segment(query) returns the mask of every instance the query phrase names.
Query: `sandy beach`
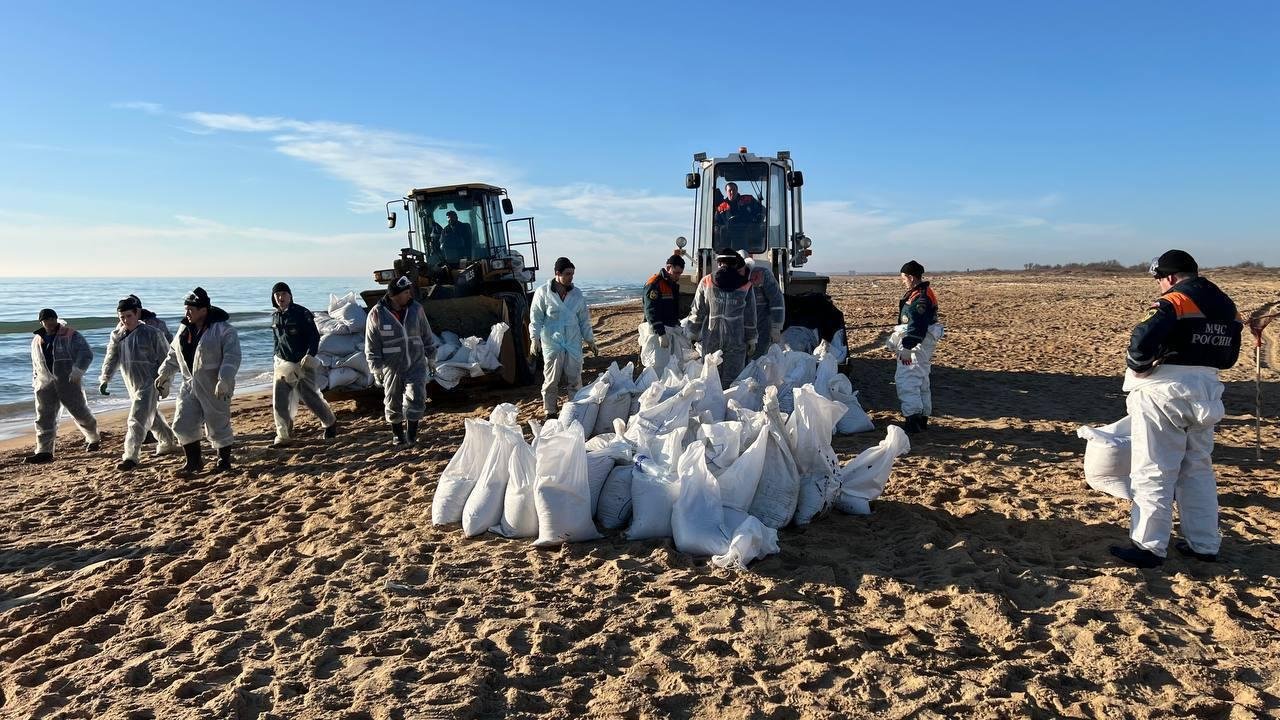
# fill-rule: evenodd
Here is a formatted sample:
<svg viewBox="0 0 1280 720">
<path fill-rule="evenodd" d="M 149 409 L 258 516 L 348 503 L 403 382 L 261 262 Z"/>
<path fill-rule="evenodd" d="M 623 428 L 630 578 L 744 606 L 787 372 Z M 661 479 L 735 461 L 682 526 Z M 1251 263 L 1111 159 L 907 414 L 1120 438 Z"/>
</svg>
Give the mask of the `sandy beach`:
<svg viewBox="0 0 1280 720">
<path fill-rule="evenodd" d="M 1230 372 L 1215 456 L 1224 539 L 1220 564 L 1194 562 L 1174 554 L 1156 571 L 1118 565 L 1106 548 L 1126 541 L 1129 505 L 1085 486 L 1078 425 L 1110 423 L 1125 414 L 1121 378 L 1127 336 L 1156 289 L 1145 277 L 1005 273 L 933 277 L 947 328 L 932 369 L 936 419 L 896 464 L 886 492 L 866 518 L 835 514 L 780 534 L 781 551 L 741 573 L 676 551 L 671 540 L 627 542 L 619 536 L 547 550 L 489 535 L 474 539 L 429 523 L 435 480 L 462 440 L 464 418 L 486 416 L 497 402 L 516 402 L 525 421 L 541 408 L 534 387 L 473 390 L 434 400 L 424 421 L 425 448 L 392 450 L 378 406 L 338 401 L 339 439 L 325 444 L 314 417 L 302 410 L 297 445 L 276 450 L 269 402 L 262 393 L 236 398 L 237 472 L 185 481 L 170 477 L 180 458 L 153 459 L 131 475 L 116 472 L 123 416 L 103 417 L 104 451 L 87 456 L 78 432 L 64 427 L 53 466 L 24 466 L 31 438 L 5 442 L 0 456 L 0 718 L 338 718 L 343 719 L 598 718 L 1254 718 L 1280 715 L 1280 376 L 1264 370 L 1263 456 L 1255 461 L 1253 347 Z M 893 277 L 836 278 L 831 291 L 851 327 L 852 379 L 878 431 L 834 440 L 842 461 L 881 441 L 885 423 L 898 418 L 891 360 L 874 325 L 892 325 L 900 288 Z M 602 357 L 587 360 L 586 377 L 634 357 L 638 304 L 593 310 Z M 1246 310 L 1278 299 L 1280 280 L 1274 273 L 1206 272 Z"/>
</svg>

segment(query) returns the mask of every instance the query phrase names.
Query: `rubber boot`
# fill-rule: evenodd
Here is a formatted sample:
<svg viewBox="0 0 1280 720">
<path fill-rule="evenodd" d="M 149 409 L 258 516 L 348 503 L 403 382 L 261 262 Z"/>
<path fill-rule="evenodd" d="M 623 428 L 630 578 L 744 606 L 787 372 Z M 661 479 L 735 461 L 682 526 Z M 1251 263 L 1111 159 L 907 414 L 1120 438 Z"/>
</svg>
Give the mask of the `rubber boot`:
<svg viewBox="0 0 1280 720">
<path fill-rule="evenodd" d="M 909 434 L 915 434 L 925 430 L 925 423 L 923 414 L 915 414 L 905 418 L 903 425 L 903 429 Z"/>
<path fill-rule="evenodd" d="M 198 441 L 181 446 L 186 458 L 186 462 L 176 473 L 178 477 L 187 478 L 193 477 L 200 472 L 203 468 L 202 452 L 200 442 Z"/>
<path fill-rule="evenodd" d="M 329 440 L 334 439 L 337 435 L 338 430 L 336 422 L 325 428 L 323 435 L 324 439 Z"/>
<path fill-rule="evenodd" d="M 219 458 L 214 469 L 215 474 L 230 471 L 232 468 L 232 446 L 226 446 L 218 449 L 218 454 Z"/>
<path fill-rule="evenodd" d="M 419 423 L 419 421 L 413 420 L 407 422 L 407 446 L 412 447 L 416 446 Z"/>
<path fill-rule="evenodd" d="M 132 459 L 124 459 L 115 466 L 118 471 L 132 471 L 138 467 L 138 462 Z"/>
<path fill-rule="evenodd" d="M 48 452 L 38 452 L 24 458 L 24 462 L 30 464 L 44 464 L 52 462 L 54 458 L 53 454 Z"/>
<path fill-rule="evenodd" d="M 393 445 L 398 446 L 402 446 L 406 445 L 405 427 L 404 423 L 391 423 L 391 428 L 394 436 Z"/>
</svg>

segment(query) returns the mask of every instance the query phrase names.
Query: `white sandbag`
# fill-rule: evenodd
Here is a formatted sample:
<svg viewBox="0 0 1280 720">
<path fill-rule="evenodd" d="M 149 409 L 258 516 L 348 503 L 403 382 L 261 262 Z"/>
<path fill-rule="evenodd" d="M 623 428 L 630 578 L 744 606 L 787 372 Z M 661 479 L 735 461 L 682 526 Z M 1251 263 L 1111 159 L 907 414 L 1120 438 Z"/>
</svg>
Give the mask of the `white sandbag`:
<svg viewBox="0 0 1280 720">
<path fill-rule="evenodd" d="M 322 391 L 328 389 L 330 386 L 329 382 L 330 368 L 322 362 L 319 365 L 312 368 L 313 375 L 317 389 Z"/>
<path fill-rule="evenodd" d="M 615 465 L 609 473 L 600 492 L 596 508 L 596 517 L 602 527 L 612 530 L 622 527 L 630 517 L 632 512 L 632 478 L 634 463 Z"/>
<path fill-rule="evenodd" d="M 327 385 L 328 389 L 337 389 L 356 385 L 361 379 L 361 373 L 357 370 L 353 368 L 343 367 L 334 367 L 329 370 Z"/>
<path fill-rule="evenodd" d="M 727 507 L 744 512 L 748 512 L 755 496 L 763 473 L 768 447 L 768 432 L 758 431 L 755 439 L 749 447 L 737 457 L 729 467 L 716 473 L 721 495 L 722 503 Z M 761 417 L 756 421 L 762 431 L 767 422 L 767 418 Z"/>
<path fill-rule="evenodd" d="M 503 341 L 505 334 L 509 328 L 505 322 L 499 322 L 492 325 L 487 338 L 482 341 L 476 338 L 474 343 L 469 346 L 473 354 L 472 358 L 484 372 L 491 372 L 501 367 L 500 356 Z"/>
<path fill-rule="evenodd" d="M 656 372 L 653 368 L 648 367 L 635 379 L 633 394 L 627 417 L 634 415 L 640 411 L 640 397 L 658 380 L 658 376 Z"/>
<path fill-rule="evenodd" d="M 330 317 L 338 321 L 348 328 L 351 333 L 363 336 L 367 317 L 367 312 L 360 303 L 359 299 L 354 292 L 349 292 L 346 296 L 339 297 L 331 294 L 328 309 Z"/>
<path fill-rule="evenodd" d="M 747 516 L 734 530 L 726 552 L 712 557 L 711 562 L 718 567 L 745 570 L 750 562 L 780 551 L 777 530 L 767 526 L 755 517 Z"/>
<path fill-rule="evenodd" d="M 536 473 L 535 504 L 537 509 L 539 530 L 534 546 L 543 547 L 600 538 L 592 519 L 591 492 L 588 482 L 586 456 L 582 427 L 575 422 L 565 426 L 544 426 L 536 452 Z"/>
<path fill-rule="evenodd" d="M 767 443 L 761 476 L 749 509 L 750 514 L 760 519 L 762 523 L 772 528 L 781 528 L 790 523 L 797 507 L 800 489 L 800 476 L 784 433 L 771 425 L 762 434 L 767 435 Z"/>
<path fill-rule="evenodd" d="M 353 330 L 342 322 L 331 317 L 327 311 L 314 311 L 313 316 L 318 331 L 322 338 L 329 335 L 342 334 L 354 335 Z"/>
<path fill-rule="evenodd" d="M 1122 499 L 1131 499 L 1131 419 L 1127 415 L 1116 422 L 1097 428 L 1082 426 L 1077 430 L 1078 437 L 1087 440 L 1084 462 L 1084 473 L 1087 484 L 1094 489 Z"/>
<path fill-rule="evenodd" d="M 462 349 L 460 345 L 448 344 L 439 344 L 431 360 L 437 363 L 444 363 L 452 360 L 458 352 Z"/>
<path fill-rule="evenodd" d="M 720 422 L 725 419 L 726 401 L 722 384 L 719 368 L 723 360 L 723 351 L 717 350 L 702 359 L 699 376 L 704 383 L 704 394 L 692 407 L 692 413 L 699 414 L 705 411 L 710 412 L 713 422 Z"/>
<path fill-rule="evenodd" d="M 600 495 L 605 482 L 610 473 L 618 464 L 608 450 L 593 451 L 586 454 L 587 462 L 588 483 L 591 494 L 591 512 L 594 517 Z"/>
<path fill-rule="evenodd" d="M 341 357 L 347 357 L 356 352 L 363 352 L 363 335 L 347 334 L 321 334 L 318 346 L 318 352 Z"/>
<path fill-rule="evenodd" d="M 483 469 L 493 439 L 493 424 L 489 421 L 466 417 L 463 442 L 438 479 L 431 509 L 432 524 L 439 525 L 460 523 L 467 500 Z"/>
<path fill-rule="evenodd" d="M 526 444 L 518 427 L 513 425 L 493 423 L 491 446 L 476 483 L 465 503 L 461 521 L 465 537 L 475 537 L 502 523 L 504 503 L 510 475 L 511 460 L 520 447 Z"/>
<path fill-rule="evenodd" d="M 794 389 L 808 384 L 812 384 L 816 376 L 818 361 L 812 354 L 795 351 L 786 351 L 783 355 L 783 380 L 778 386 L 779 393 L 780 407 L 783 412 L 790 413 L 794 411 Z"/>
<path fill-rule="evenodd" d="M 671 536 L 671 512 L 678 495 L 679 486 L 676 474 L 677 461 L 681 453 L 685 428 L 681 427 L 661 437 L 656 444 L 657 453 L 653 456 L 637 453 L 631 479 L 631 523 L 624 535 L 629 539 L 663 538 Z"/>
<path fill-rule="evenodd" d="M 538 532 L 538 516 L 535 499 L 536 481 L 536 457 L 533 450 L 528 444 L 521 442 L 515 449 L 508 463 L 508 479 L 505 491 L 500 526 L 492 530 L 506 537 L 517 538 L 537 537 Z"/>
<path fill-rule="evenodd" d="M 726 419 L 732 420 L 741 418 L 730 417 L 727 408 L 729 402 L 736 402 L 739 407 L 758 412 L 763 406 L 763 388 L 755 378 L 749 377 L 735 383 L 730 389 L 724 392 L 724 398 L 726 402 Z"/>
<path fill-rule="evenodd" d="M 795 410 L 787 421 L 787 432 L 795 452 L 795 458 L 800 474 L 800 493 L 793 521 L 798 525 L 806 524 L 819 515 L 829 511 L 839 491 L 838 470 L 838 458 L 831 446 L 832 432 L 836 423 L 847 411 L 845 404 L 823 398 L 810 384 L 794 390 Z"/>
<path fill-rule="evenodd" d="M 706 460 L 711 471 L 717 474 L 732 465 L 740 454 L 743 428 L 741 422 L 735 421 L 699 424 L 695 431 L 695 437 L 704 443 Z"/>
<path fill-rule="evenodd" d="M 609 386 L 607 377 L 603 376 L 589 385 L 579 390 L 572 401 L 565 404 L 558 417 L 562 424 L 566 427 L 576 421 L 586 431 L 593 430 L 598 416 L 600 405 L 608 392 Z"/>
<path fill-rule="evenodd" d="M 847 514 L 870 515 L 869 502 L 882 494 L 891 472 L 894 460 L 910 450 L 909 438 L 900 426 L 890 425 L 887 430 L 885 439 L 875 446 L 864 451 L 844 465 L 838 474 L 840 489 L 835 505 L 836 509 Z"/>
<path fill-rule="evenodd" d="M 812 353 L 819 343 L 819 334 L 815 329 L 793 325 L 782 331 L 782 342 L 784 349 L 798 351 L 804 353 Z"/>
<path fill-rule="evenodd" d="M 668 344 L 667 350 L 671 362 L 683 363 L 696 354 L 688 335 L 680 326 L 666 326 L 665 332 Z M 637 328 L 637 333 L 640 350 L 640 360 L 642 365 L 647 368 L 654 368 L 658 360 L 660 336 L 654 334 L 648 322 L 641 322 Z"/>
<path fill-rule="evenodd" d="M 371 370 L 366 356 L 363 351 L 359 351 L 337 361 L 335 367 L 352 368 L 364 376 L 371 376 Z"/>
<path fill-rule="evenodd" d="M 695 555 L 717 555 L 728 551 L 729 536 L 723 525 L 723 513 L 719 486 L 706 465 L 704 452 L 700 446 L 694 444 L 685 449 L 678 463 L 678 481 L 680 491 L 672 510 L 671 524 L 673 536 L 677 550 Z"/>
<path fill-rule="evenodd" d="M 689 382 L 669 398 L 650 407 L 643 409 L 632 417 L 626 431 L 626 437 L 635 445 L 637 453 L 643 453 L 651 456 L 656 453 L 654 443 L 661 437 L 677 429 L 684 430 L 688 424 L 691 406 L 703 394 L 703 383 L 700 379 Z"/>
<path fill-rule="evenodd" d="M 599 408 L 592 433 L 594 435 L 613 431 L 614 420 L 625 420 L 630 417 L 635 388 L 633 379 L 634 365 L 630 362 L 623 368 L 619 368 L 616 362 L 610 364 L 605 374 L 609 377 L 609 389 Z"/>
<path fill-rule="evenodd" d="M 853 391 L 849 378 L 842 374 L 837 374 L 829 380 L 827 397 L 831 399 L 842 403 L 847 407 L 847 411 L 836 424 L 835 432 L 839 434 L 853 434 L 874 430 L 874 425 L 868 415 L 857 400 L 857 392 Z"/>
</svg>

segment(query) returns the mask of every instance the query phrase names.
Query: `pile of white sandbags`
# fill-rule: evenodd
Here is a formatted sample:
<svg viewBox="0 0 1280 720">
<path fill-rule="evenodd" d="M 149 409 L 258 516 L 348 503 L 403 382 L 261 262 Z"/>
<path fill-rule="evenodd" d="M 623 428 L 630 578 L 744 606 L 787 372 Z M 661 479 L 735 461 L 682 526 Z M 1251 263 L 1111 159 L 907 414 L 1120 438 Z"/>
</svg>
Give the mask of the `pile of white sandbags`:
<svg viewBox="0 0 1280 720">
<path fill-rule="evenodd" d="M 434 369 L 433 378 L 437 384 L 446 389 L 455 388 L 464 377 L 477 377 L 496 370 L 501 366 L 500 355 L 503 340 L 510 327 L 506 323 L 500 322 L 492 326 L 486 339 L 475 336 L 461 338 L 455 333 L 446 330 L 437 335 L 437 350 L 431 361 Z"/>
<path fill-rule="evenodd" d="M 719 377 L 720 353 L 648 369 L 637 378 L 631 364 L 621 368 L 615 363 L 566 403 L 559 417 L 532 427 L 532 443 L 520 432 L 513 404 L 498 405 L 488 421 L 468 418 L 463 443 L 440 477 L 431 508 L 434 525 L 460 523 L 469 538 L 489 531 L 509 537 L 535 538 L 538 546 L 596 539 L 602 530 L 623 530 L 627 539 L 672 538 L 680 551 L 711 556 L 716 565 L 741 568 L 756 558 L 778 551 L 778 528 L 809 523 L 832 509 L 865 515 L 886 485 L 895 458 L 910 450 L 903 430 L 891 425 L 884 441 L 841 466 L 831 446 L 831 437 L 855 409 L 855 419 L 867 418 L 834 369 L 843 351 L 821 341 L 813 354 L 774 346 L 725 391 Z M 851 405 L 829 396 L 833 386 L 853 400 Z M 787 386 L 789 412 L 783 410 L 780 385 Z"/>
<path fill-rule="evenodd" d="M 340 388 L 359 389 L 369 387 L 374 381 L 364 353 L 365 347 L 364 337 L 367 313 L 354 291 L 343 296 L 331 295 L 327 310 L 313 312 L 320 335 L 319 348 L 317 358 L 323 367 L 317 368 L 317 384 L 320 389 L 336 389 Z"/>
</svg>

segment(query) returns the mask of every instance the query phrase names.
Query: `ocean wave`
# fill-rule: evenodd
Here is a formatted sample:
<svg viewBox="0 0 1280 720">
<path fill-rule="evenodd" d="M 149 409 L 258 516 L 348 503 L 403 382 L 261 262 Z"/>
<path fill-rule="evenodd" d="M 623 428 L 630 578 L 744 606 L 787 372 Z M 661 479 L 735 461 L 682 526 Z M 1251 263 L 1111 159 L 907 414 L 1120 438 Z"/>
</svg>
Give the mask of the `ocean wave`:
<svg viewBox="0 0 1280 720">
<path fill-rule="evenodd" d="M 93 316 L 58 318 L 77 331 L 84 331 L 115 328 L 118 323 L 118 316 Z M 29 334 L 33 332 L 39 327 L 40 323 L 34 320 L 25 321 L 0 321 L 0 335 L 17 334 Z M 268 319 L 272 316 L 272 311 L 262 311 L 258 312 L 236 312 L 230 313 L 231 323 L 250 322 Z M 174 331 L 180 318 L 163 318 L 169 326 L 171 331 Z"/>
</svg>

